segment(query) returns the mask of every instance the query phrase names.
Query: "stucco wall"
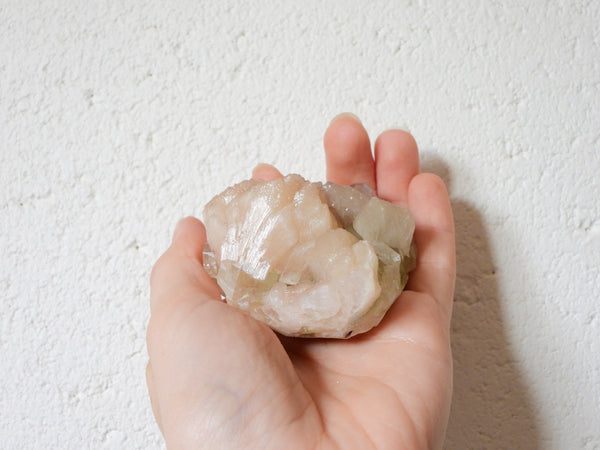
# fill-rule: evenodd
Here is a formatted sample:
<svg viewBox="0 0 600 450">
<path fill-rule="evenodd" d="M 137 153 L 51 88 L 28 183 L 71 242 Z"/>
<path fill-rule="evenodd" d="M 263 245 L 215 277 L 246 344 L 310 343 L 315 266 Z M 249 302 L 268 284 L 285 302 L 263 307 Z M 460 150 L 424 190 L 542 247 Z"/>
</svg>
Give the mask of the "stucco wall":
<svg viewBox="0 0 600 450">
<path fill-rule="evenodd" d="M 10 449 L 51 448 L 160 448 L 163 444 L 151 414 L 144 379 L 149 269 L 167 245 L 175 222 L 184 215 L 199 214 L 204 203 L 225 186 L 247 177 L 256 162 L 274 163 L 284 172 L 298 172 L 316 181 L 325 177 L 321 138 L 328 121 L 341 110 L 358 113 L 373 137 L 390 126 L 408 126 L 423 150 L 423 167 L 441 175 L 450 186 L 458 232 L 458 275 L 452 332 L 455 363 L 455 390 L 446 448 L 600 448 L 600 292 L 600 3 L 592 1 L 483 2 L 475 1 L 305 1 L 44 2 L 5 0 L 0 7 L 0 447 Z"/>
</svg>

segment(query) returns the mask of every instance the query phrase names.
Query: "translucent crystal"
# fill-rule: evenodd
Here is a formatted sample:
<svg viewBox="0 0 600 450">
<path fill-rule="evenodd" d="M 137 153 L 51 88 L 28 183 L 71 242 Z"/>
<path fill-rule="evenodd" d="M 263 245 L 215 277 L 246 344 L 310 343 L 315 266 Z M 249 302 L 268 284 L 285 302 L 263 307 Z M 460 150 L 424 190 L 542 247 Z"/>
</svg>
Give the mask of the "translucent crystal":
<svg viewBox="0 0 600 450">
<path fill-rule="evenodd" d="M 209 275 L 216 278 L 228 302 L 267 324 L 275 330 L 287 336 L 345 338 L 367 331 L 378 324 L 406 284 L 408 273 L 415 265 L 414 249 L 411 244 L 415 224 L 407 210 L 373 196 L 367 186 L 352 187 L 308 182 L 297 174 L 269 181 L 247 180 L 227 189 L 209 202 L 203 211 L 207 234 L 204 264 Z"/>
</svg>

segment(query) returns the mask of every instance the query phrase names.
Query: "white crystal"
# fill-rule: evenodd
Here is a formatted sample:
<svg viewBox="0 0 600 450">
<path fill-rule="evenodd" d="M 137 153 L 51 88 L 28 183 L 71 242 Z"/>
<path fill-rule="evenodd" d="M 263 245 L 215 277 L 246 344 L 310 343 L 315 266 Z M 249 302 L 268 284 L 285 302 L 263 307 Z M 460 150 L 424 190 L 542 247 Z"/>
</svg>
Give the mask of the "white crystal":
<svg viewBox="0 0 600 450">
<path fill-rule="evenodd" d="M 365 332 L 377 325 L 405 285 L 408 273 L 414 266 L 414 253 L 411 247 L 414 222 L 408 211 L 371 195 L 365 188 L 308 182 L 297 174 L 269 181 L 247 180 L 229 188 L 209 202 L 203 210 L 208 239 L 203 262 L 207 272 L 216 279 L 225 295 L 227 302 L 240 308 L 280 333 L 290 336 L 343 338 Z"/>
</svg>

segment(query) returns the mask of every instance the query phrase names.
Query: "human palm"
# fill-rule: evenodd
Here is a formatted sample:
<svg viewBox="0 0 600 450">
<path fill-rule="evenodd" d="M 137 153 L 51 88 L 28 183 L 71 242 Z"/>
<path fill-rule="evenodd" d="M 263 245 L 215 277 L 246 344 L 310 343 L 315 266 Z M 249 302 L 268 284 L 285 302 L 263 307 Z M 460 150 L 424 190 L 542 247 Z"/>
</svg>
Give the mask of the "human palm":
<svg viewBox="0 0 600 450">
<path fill-rule="evenodd" d="M 169 448 L 378 448 L 441 448 L 450 403 L 452 372 L 449 331 L 455 273 L 453 221 L 448 196 L 441 180 L 433 175 L 419 173 L 417 145 L 409 134 L 400 130 L 386 131 L 375 142 L 373 159 L 367 132 L 354 117 L 346 115 L 335 118 L 324 136 L 328 179 L 339 184 L 368 183 L 384 199 L 408 207 L 416 222 L 417 267 L 411 274 L 408 285 L 377 328 L 348 340 L 287 338 L 276 334 L 270 328 L 221 301 L 217 285 L 202 269 L 201 257 L 206 235 L 202 223 L 189 217 L 178 224 L 172 245 L 153 268 L 151 283 L 151 318 L 148 328 L 149 361 L 147 379 L 154 413 Z M 261 165 L 254 172 L 254 178 L 270 179 L 281 176 L 274 167 Z"/>
</svg>

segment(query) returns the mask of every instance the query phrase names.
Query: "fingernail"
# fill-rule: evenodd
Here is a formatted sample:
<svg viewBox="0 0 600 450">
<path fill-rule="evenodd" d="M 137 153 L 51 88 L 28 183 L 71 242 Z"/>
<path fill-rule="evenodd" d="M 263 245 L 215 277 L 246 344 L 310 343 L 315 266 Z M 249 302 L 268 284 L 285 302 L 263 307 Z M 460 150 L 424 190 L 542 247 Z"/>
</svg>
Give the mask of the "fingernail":
<svg viewBox="0 0 600 450">
<path fill-rule="evenodd" d="M 330 124 L 333 123 L 338 120 L 344 118 L 351 118 L 356 121 L 360 123 L 362 123 L 360 119 L 355 114 L 348 112 L 344 112 L 339 114 L 333 118 Z"/>
</svg>

